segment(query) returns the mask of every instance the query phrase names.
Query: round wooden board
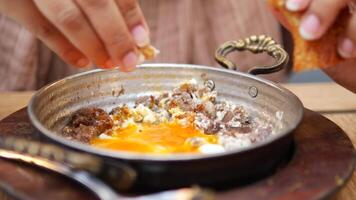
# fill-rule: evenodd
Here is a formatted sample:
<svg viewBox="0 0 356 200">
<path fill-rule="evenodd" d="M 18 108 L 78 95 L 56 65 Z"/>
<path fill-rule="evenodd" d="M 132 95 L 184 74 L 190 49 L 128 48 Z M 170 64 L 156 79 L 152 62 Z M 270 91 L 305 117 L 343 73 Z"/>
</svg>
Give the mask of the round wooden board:
<svg viewBox="0 0 356 200">
<path fill-rule="evenodd" d="M 345 133 L 334 123 L 319 114 L 306 109 L 302 124 L 294 131 L 295 143 L 295 150 L 290 162 L 282 167 L 274 174 L 264 179 L 249 185 L 243 186 L 239 186 L 217 192 L 217 199 L 226 199 L 253 200 L 286 199 L 291 200 L 326 199 L 333 195 L 345 184 L 352 173 L 355 165 L 356 155 L 353 145 Z M 0 159 L 0 187 L 3 191 L 0 195 L 0 199 L 22 199 L 55 200 L 63 199 L 90 200 L 96 198 L 83 188 L 63 177 L 47 171 L 18 163 Z M 0 135 L 14 135 L 24 137 L 31 139 L 41 140 L 40 134 L 31 126 L 25 108 L 16 112 L 4 119 L 0 123 Z"/>
</svg>

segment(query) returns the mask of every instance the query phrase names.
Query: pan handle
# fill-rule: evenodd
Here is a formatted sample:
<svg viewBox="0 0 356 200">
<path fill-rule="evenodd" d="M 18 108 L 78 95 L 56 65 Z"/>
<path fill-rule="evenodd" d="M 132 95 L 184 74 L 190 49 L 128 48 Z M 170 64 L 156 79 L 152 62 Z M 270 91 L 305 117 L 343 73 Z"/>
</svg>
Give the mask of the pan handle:
<svg viewBox="0 0 356 200">
<path fill-rule="evenodd" d="M 62 147 L 56 145 L 35 141 L 31 141 L 23 138 L 11 137 L 0 137 L 0 158 L 4 158 L 21 161 L 30 164 L 46 168 L 50 170 L 55 171 L 67 176 L 70 176 L 77 172 L 89 173 L 95 175 L 105 182 L 108 183 L 116 189 L 121 191 L 129 189 L 132 186 L 136 179 L 136 173 L 132 168 L 121 162 L 107 162 L 96 156 L 84 153 L 75 152 L 70 150 L 63 149 Z"/>
<path fill-rule="evenodd" d="M 270 37 L 263 35 L 257 36 L 251 36 L 247 38 L 234 41 L 229 41 L 221 45 L 217 50 L 215 54 L 215 59 L 222 67 L 233 70 L 238 70 L 235 64 L 226 58 L 228 54 L 234 51 L 243 51 L 248 50 L 253 53 L 256 54 L 265 52 L 269 55 L 273 57 L 276 61 L 273 65 L 267 66 L 259 66 L 251 68 L 247 73 L 254 75 L 263 74 L 267 74 L 279 71 L 286 65 L 289 59 L 288 53 L 278 44 Z"/>
<path fill-rule="evenodd" d="M 206 189 L 197 187 L 183 188 L 166 191 L 138 196 L 123 196 L 119 194 L 110 187 L 111 186 L 120 191 L 129 189 L 135 179 L 135 172 L 123 164 L 110 162 L 110 166 L 106 166 L 100 158 L 84 153 L 80 153 L 64 149 L 58 146 L 51 144 L 34 141 L 30 141 L 23 138 L 11 137 L 4 137 L 0 136 L 0 158 L 18 161 L 43 168 L 63 175 L 81 184 L 91 191 L 101 200 L 183 200 L 193 200 L 197 199 L 206 200 L 214 199 L 214 193 Z M 120 173 L 114 173 L 118 171 Z"/>
</svg>

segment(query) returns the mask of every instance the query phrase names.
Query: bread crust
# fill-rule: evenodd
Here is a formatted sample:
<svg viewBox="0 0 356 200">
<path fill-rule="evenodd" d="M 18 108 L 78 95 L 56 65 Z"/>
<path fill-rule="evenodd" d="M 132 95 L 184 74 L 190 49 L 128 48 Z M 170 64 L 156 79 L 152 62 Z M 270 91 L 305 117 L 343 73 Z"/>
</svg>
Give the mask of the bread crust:
<svg viewBox="0 0 356 200">
<path fill-rule="evenodd" d="M 294 43 L 294 63 L 293 70 L 298 72 L 320 68 L 324 68 L 331 67 L 335 66 L 344 60 L 343 58 L 338 55 L 337 48 L 339 39 L 344 33 L 349 17 L 349 12 L 341 12 L 334 24 L 329 29 L 320 39 L 313 41 L 307 41 L 302 38 L 299 33 L 299 26 L 300 22 L 303 12 L 291 12 L 286 9 L 285 4 L 285 0 L 268 0 L 269 4 L 278 18 L 280 18 L 282 24 L 286 26 L 290 31 L 292 35 Z"/>
</svg>

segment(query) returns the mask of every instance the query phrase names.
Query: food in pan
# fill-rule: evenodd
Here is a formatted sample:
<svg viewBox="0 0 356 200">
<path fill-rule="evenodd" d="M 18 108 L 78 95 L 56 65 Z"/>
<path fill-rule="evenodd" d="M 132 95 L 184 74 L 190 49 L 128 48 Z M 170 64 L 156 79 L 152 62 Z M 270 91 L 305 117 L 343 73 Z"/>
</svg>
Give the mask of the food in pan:
<svg viewBox="0 0 356 200">
<path fill-rule="evenodd" d="M 298 29 L 303 12 L 291 12 L 286 9 L 285 4 L 285 0 L 268 0 L 269 3 L 274 11 L 282 21 L 283 24 L 288 27 L 292 34 L 294 42 L 294 70 L 298 72 L 298 71 L 302 71 L 309 70 L 316 68 L 325 68 L 337 65 L 339 63 L 344 60 L 339 56 L 337 50 L 337 46 L 338 40 L 341 35 L 345 29 L 347 21 L 349 16 L 348 12 L 341 12 L 341 15 L 339 17 L 325 35 L 324 35 L 319 39 L 315 41 L 307 41 L 302 38 L 299 33 Z"/>
<path fill-rule="evenodd" d="M 213 89 L 215 88 L 214 82 L 209 80 L 202 84 L 198 84 L 196 80 L 192 80 L 181 84 L 171 91 L 162 93 L 155 95 L 144 96 L 137 98 L 135 104 L 131 106 L 124 104 L 112 109 L 110 113 L 106 113 L 103 109 L 97 108 L 83 108 L 74 113 L 69 122 L 62 130 L 62 135 L 66 138 L 92 144 L 93 146 L 115 150 L 145 153 L 167 154 L 172 153 L 216 153 L 238 148 L 244 148 L 264 140 L 274 134 L 271 125 L 249 115 L 245 108 L 222 99 L 218 99 L 217 91 Z"/>
</svg>

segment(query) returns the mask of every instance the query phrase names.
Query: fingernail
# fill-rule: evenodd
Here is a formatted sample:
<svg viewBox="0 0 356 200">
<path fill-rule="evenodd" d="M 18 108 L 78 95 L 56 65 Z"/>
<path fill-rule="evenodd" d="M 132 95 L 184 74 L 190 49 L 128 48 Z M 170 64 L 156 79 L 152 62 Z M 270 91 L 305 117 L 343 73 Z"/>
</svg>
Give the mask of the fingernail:
<svg viewBox="0 0 356 200">
<path fill-rule="evenodd" d="M 124 56 L 122 61 L 124 66 L 125 70 L 130 71 L 134 70 L 136 67 L 138 59 L 137 55 L 133 52 L 130 52 Z"/>
<path fill-rule="evenodd" d="M 76 66 L 81 67 L 81 68 L 86 67 L 90 65 L 90 61 L 86 58 L 82 58 L 80 59 L 76 62 Z"/>
<path fill-rule="evenodd" d="M 300 35 L 306 40 L 313 40 L 318 38 L 318 33 L 320 30 L 321 24 L 319 19 L 316 15 L 310 14 L 303 18 L 299 29 Z"/>
<path fill-rule="evenodd" d="M 135 41 L 137 46 L 142 47 L 143 47 L 149 44 L 150 42 L 149 36 L 147 31 L 146 30 L 142 25 L 138 25 L 132 29 L 132 35 Z"/>
<path fill-rule="evenodd" d="M 305 0 L 287 0 L 286 4 L 286 8 L 290 11 L 297 11 L 301 10 L 305 2 Z"/>
<path fill-rule="evenodd" d="M 114 68 L 115 66 L 115 65 L 110 59 L 108 60 L 107 60 L 105 64 L 105 68 Z"/>
<path fill-rule="evenodd" d="M 353 55 L 354 49 L 354 45 L 351 39 L 345 38 L 339 43 L 338 49 L 340 56 L 341 56 L 345 58 L 351 58 Z"/>
</svg>

